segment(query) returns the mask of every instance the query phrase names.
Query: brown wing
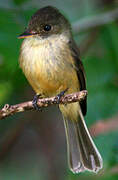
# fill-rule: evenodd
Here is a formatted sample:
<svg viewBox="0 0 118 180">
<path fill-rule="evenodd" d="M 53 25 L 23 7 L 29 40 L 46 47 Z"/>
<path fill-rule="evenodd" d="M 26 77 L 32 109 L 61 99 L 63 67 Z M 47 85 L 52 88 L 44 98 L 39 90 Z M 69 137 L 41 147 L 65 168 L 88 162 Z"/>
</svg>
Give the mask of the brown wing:
<svg viewBox="0 0 118 180">
<path fill-rule="evenodd" d="M 77 46 L 74 41 L 75 40 L 73 40 L 69 42 L 69 46 L 71 50 L 73 58 L 74 58 L 75 62 L 75 67 L 77 74 L 80 85 L 80 90 L 86 90 L 86 87 L 85 74 L 83 65 L 79 57 L 80 56 L 79 54 L 79 50 Z M 80 105 L 82 110 L 83 115 L 85 116 L 87 111 L 87 97 L 85 100 L 81 101 Z"/>
</svg>

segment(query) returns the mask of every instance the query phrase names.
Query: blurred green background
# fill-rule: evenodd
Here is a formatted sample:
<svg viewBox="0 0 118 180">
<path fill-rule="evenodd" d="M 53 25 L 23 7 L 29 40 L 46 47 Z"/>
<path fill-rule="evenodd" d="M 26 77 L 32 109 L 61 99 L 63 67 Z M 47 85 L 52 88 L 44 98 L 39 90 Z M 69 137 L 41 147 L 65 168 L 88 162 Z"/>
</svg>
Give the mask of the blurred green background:
<svg viewBox="0 0 118 180">
<path fill-rule="evenodd" d="M 104 18 L 104 13 L 115 11 L 118 11 L 118 0 L 54 0 L 1 0 L 0 3 L 0 107 L 2 108 L 5 103 L 14 104 L 33 99 L 34 93 L 29 85 L 18 65 L 18 60 L 21 41 L 16 37 L 24 31 L 30 17 L 38 9 L 48 5 L 52 5 L 58 8 L 70 21 L 73 27 L 73 31 L 74 37 L 80 49 L 82 60 L 86 71 L 88 96 L 88 112 L 86 118 L 87 123 L 94 138 L 94 140 L 104 160 L 104 167 L 98 174 L 94 174 L 87 172 L 76 175 L 73 174 L 69 171 L 67 162 L 65 134 L 63 124 L 62 117 L 57 107 L 50 107 L 40 112 L 35 111 L 22 113 L 12 116 L 0 122 L 0 180 L 82 180 L 88 179 L 107 180 L 113 180 L 118 179 L 118 120 L 117 122 L 118 116 L 118 12 L 115 21 L 93 27 L 87 28 L 88 19 L 97 16 L 98 18 L 103 16 L 100 20 L 100 24 Z M 81 32 L 79 28 L 75 30 L 75 25 L 79 23 L 81 27 Z M 107 17 L 109 22 L 110 17 L 109 14 Z M 85 28 L 83 28 L 82 23 L 84 23 Z M 97 22 L 96 20 L 93 24 Z"/>
</svg>

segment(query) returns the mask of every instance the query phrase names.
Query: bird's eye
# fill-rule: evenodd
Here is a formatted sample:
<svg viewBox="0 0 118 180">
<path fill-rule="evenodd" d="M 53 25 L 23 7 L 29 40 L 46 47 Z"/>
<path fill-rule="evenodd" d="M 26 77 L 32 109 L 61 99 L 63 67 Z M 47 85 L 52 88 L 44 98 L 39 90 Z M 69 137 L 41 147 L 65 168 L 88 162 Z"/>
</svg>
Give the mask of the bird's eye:
<svg viewBox="0 0 118 180">
<path fill-rule="evenodd" d="M 50 31 L 51 29 L 51 25 L 45 25 L 44 28 L 45 31 Z"/>
</svg>

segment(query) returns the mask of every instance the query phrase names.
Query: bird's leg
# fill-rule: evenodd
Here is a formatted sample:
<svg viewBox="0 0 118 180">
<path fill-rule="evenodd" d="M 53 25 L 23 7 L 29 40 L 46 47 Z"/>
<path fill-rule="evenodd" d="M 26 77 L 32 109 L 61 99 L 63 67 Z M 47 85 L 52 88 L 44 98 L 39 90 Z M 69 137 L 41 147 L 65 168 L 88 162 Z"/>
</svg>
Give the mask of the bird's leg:
<svg viewBox="0 0 118 180">
<path fill-rule="evenodd" d="M 59 105 L 61 97 L 64 96 L 65 92 L 69 89 L 67 87 L 65 90 L 60 92 L 55 98 L 55 100 Z"/>
<path fill-rule="evenodd" d="M 32 103 L 35 110 L 42 110 L 40 109 L 42 108 L 38 107 L 37 102 L 39 98 L 41 95 L 42 94 L 36 94 L 33 99 Z"/>
</svg>

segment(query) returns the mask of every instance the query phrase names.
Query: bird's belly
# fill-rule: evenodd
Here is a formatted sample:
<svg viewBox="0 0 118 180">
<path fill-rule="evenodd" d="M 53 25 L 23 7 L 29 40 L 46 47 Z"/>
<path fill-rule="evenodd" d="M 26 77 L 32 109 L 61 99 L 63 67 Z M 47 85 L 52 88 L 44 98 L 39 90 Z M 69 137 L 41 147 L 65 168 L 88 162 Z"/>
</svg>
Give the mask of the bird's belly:
<svg viewBox="0 0 118 180">
<path fill-rule="evenodd" d="M 56 95 L 68 88 L 70 88 L 70 94 L 73 90 L 73 92 L 77 91 L 79 84 L 78 85 L 78 80 L 76 72 L 72 65 L 72 56 L 71 56 L 69 51 L 65 51 L 66 47 L 65 47 L 61 49 L 62 46 L 58 43 L 57 43 L 59 47 L 54 46 L 51 40 L 51 44 L 53 46 L 50 46 L 50 43 L 40 46 L 36 44 L 32 46 L 32 42 L 30 39 L 28 43 L 27 39 L 23 44 L 21 49 L 20 60 L 20 66 L 22 69 L 29 82 L 37 94 L 42 94 L 47 97 Z M 37 40 L 36 43 L 38 43 Z M 70 61 L 67 60 L 69 59 Z"/>
<path fill-rule="evenodd" d="M 51 64 L 52 61 L 48 62 L 43 60 L 44 61 L 37 61 L 31 65 L 31 64 L 23 66 L 28 68 L 24 70 L 24 72 L 29 82 L 37 94 L 42 94 L 47 97 L 54 96 L 58 94 L 62 91 L 66 89 L 68 85 L 66 78 L 66 76 L 64 80 L 64 76 L 66 75 L 66 71 L 64 71 L 59 67 L 61 66 L 54 64 L 56 65 Z"/>
</svg>

